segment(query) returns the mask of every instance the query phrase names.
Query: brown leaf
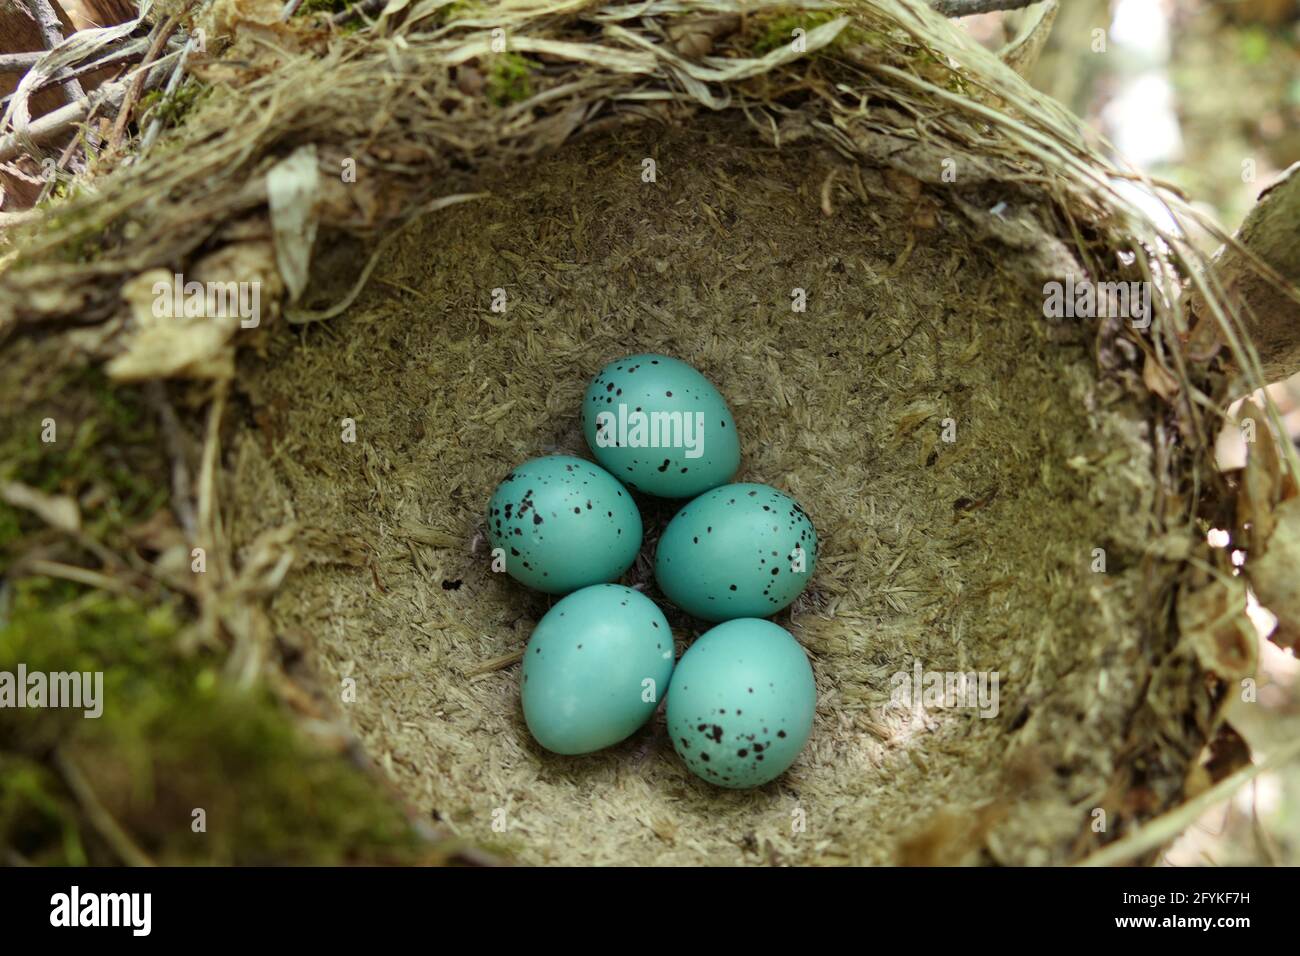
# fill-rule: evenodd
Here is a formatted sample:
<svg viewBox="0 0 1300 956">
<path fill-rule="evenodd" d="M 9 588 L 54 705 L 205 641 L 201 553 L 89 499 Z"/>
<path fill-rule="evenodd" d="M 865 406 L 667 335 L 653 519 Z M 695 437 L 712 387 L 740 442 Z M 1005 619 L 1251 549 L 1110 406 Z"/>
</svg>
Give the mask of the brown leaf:
<svg viewBox="0 0 1300 956">
<path fill-rule="evenodd" d="M 919 179 L 891 168 L 885 170 L 884 174 L 886 182 L 892 192 L 904 198 L 912 200 L 919 198 L 921 191 L 921 183 Z"/>
<path fill-rule="evenodd" d="M 1263 410 L 1248 400 L 1242 404 L 1238 417 L 1239 423 L 1253 430 L 1253 440 L 1246 443 L 1247 459 L 1242 481 L 1242 488 L 1237 500 L 1238 540 L 1256 547 L 1255 542 L 1266 542 L 1271 535 L 1274 521 L 1273 508 L 1282 495 L 1283 481 L 1283 469 L 1278 447 Z"/>
<path fill-rule="evenodd" d="M 158 508 L 148 520 L 134 525 L 126 529 L 126 535 L 139 550 L 161 553 L 177 546 L 187 546 L 187 539 L 176 522 L 170 509 L 166 508 Z"/>
<path fill-rule="evenodd" d="M 1196 589 L 1185 584 L 1180 591 L 1177 603 L 1177 616 L 1183 640 L 1191 644 L 1203 668 L 1227 680 L 1254 675 L 1256 667 L 1257 635 L 1246 613 L 1247 599 L 1245 581 L 1239 577 L 1212 580 Z"/>
<path fill-rule="evenodd" d="M 1272 639 L 1281 646 L 1295 646 L 1296 638 L 1300 633 L 1300 498 L 1291 498 L 1277 506 L 1271 516 L 1273 520 L 1270 535 L 1262 541 L 1262 554 L 1252 553 L 1244 570 L 1260 603 L 1278 618 L 1278 629 Z"/>
<path fill-rule="evenodd" d="M 229 379 L 233 374 L 234 339 L 275 316 L 285 287 L 276 266 L 274 245 L 264 239 L 230 244 L 196 262 L 180 279 L 160 269 L 147 270 L 122 285 L 122 296 L 131 310 L 133 320 L 122 351 L 105 366 L 111 377 L 122 382 L 165 377 L 183 377 L 201 379 Z"/>
<path fill-rule="evenodd" d="M 738 15 L 729 14 L 718 16 L 693 19 L 687 22 L 675 24 L 668 29 L 668 36 L 675 50 L 684 57 L 690 59 L 697 59 L 711 53 L 716 40 L 732 33 L 739 27 L 740 19 Z"/>
<path fill-rule="evenodd" d="M 1143 369 L 1143 381 L 1151 391 L 1167 401 L 1172 400 L 1180 390 L 1179 382 L 1170 371 L 1162 366 L 1153 354 L 1147 354 Z"/>
<path fill-rule="evenodd" d="M 475 67 L 467 63 L 456 68 L 456 81 L 459 91 L 468 96 L 477 96 L 484 88 L 486 84 L 486 79 Z"/>
</svg>

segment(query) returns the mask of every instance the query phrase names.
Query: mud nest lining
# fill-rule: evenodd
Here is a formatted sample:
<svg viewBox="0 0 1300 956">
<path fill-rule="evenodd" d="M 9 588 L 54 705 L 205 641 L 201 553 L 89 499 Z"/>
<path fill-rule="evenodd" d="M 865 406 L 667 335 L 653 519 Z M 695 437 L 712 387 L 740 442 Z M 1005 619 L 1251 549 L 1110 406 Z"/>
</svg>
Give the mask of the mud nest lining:
<svg viewBox="0 0 1300 956">
<path fill-rule="evenodd" d="M 877 168 L 852 166 L 821 147 L 766 145 L 736 118 L 710 117 L 687 132 L 652 126 L 586 138 L 523 169 L 489 169 L 459 184 L 491 195 L 447 210 L 404 234 L 361 299 L 342 319 L 275 333 L 264 356 L 242 353 L 235 383 L 246 412 L 232 437 L 223 484 L 237 546 L 269 527 L 297 525 L 299 561 L 270 606 L 275 631 L 299 648 L 327 698 L 347 676 L 356 679 L 356 702 L 337 706 L 372 758 L 420 810 L 466 838 L 523 863 L 1069 862 L 1090 849 L 1095 807 L 1124 816 L 1116 774 L 1165 637 L 1155 623 L 1168 580 L 1139 557 L 1152 510 L 1152 456 L 1144 407 L 1099 376 L 1083 327 L 1055 327 L 1042 318 L 1042 288 L 960 219 Z M 810 743 L 788 774 L 753 792 L 721 791 L 693 777 L 674 754 L 660 714 L 626 743 L 588 757 L 560 758 L 537 747 L 523 723 L 514 655 L 553 600 L 493 573 L 482 532 L 492 487 L 520 460 L 557 451 L 588 457 L 577 422 L 583 387 L 604 362 L 644 350 L 687 359 L 718 385 L 735 412 L 744 454 L 738 480 L 766 482 L 795 495 L 816 522 L 823 550 L 810 589 L 777 619 L 808 649 L 817 680 L 818 708 Z M 890 703 L 892 675 L 924 671 L 999 673 L 997 716 L 959 708 L 912 708 Z M 642 497 L 646 545 L 624 582 L 643 587 L 669 613 L 679 654 L 706 626 L 670 608 L 650 574 L 655 540 L 674 507 Z M 1143 769 L 1155 806 L 1173 798 L 1191 752 Z M 321 261 L 357 261 L 358 249 L 341 241 Z M 356 420 L 356 443 L 340 441 L 342 418 Z M 657 182 L 642 182 L 644 158 L 656 159 Z M 806 290 L 807 312 L 792 311 L 792 290 Z M 506 312 L 491 311 L 493 289 L 506 290 Z M 1093 572 L 1096 548 L 1106 550 L 1106 574 Z"/>
</svg>

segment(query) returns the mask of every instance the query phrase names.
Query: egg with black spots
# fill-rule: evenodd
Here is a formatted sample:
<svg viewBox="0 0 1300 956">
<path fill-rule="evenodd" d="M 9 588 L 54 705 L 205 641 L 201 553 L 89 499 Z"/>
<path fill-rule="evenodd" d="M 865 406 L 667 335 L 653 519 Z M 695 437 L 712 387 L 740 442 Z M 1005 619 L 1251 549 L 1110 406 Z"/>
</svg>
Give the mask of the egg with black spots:
<svg viewBox="0 0 1300 956">
<path fill-rule="evenodd" d="M 639 592 L 621 585 L 603 584 L 580 589 L 557 602 L 538 623 L 524 651 L 521 685 L 522 708 L 529 731 L 544 748 L 559 754 L 580 754 L 602 749 L 626 739 L 649 720 L 669 686 L 674 664 L 674 644 L 667 620 L 654 602 Z"/>
<path fill-rule="evenodd" d="M 811 580 L 817 560 L 817 536 L 811 519 L 795 499 L 771 486 L 741 482 L 713 489 L 686 504 L 666 527 L 656 547 L 655 576 L 664 596 L 683 610 L 706 621 L 769 617 L 791 604 Z"/>
<path fill-rule="evenodd" d="M 665 498 L 689 498 L 731 480 L 740 465 L 740 445 L 733 416 L 722 394 L 705 376 L 688 364 L 663 354 L 637 354 L 615 361 L 601 369 L 585 391 L 580 422 L 595 460 L 634 490 Z"/>
<path fill-rule="evenodd" d="M 816 702 L 815 680 L 806 654 L 792 634 L 770 621 L 742 618 L 721 623 L 698 638 L 681 658 L 672 676 L 666 708 L 667 728 L 676 751 L 694 775 L 721 787 L 736 789 L 754 788 L 777 778 L 793 764 L 811 734 Z"/>
<path fill-rule="evenodd" d="M 515 468 L 497 487 L 488 505 L 488 535 L 494 567 L 501 567 L 523 585 L 548 593 L 565 594 L 587 586 L 616 580 L 633 564 L 642 543 L 642 519 L 629 491 L 605 470 L 588 461 L 571 456 L 557 455 L 532 459 Z"/>
</svg>

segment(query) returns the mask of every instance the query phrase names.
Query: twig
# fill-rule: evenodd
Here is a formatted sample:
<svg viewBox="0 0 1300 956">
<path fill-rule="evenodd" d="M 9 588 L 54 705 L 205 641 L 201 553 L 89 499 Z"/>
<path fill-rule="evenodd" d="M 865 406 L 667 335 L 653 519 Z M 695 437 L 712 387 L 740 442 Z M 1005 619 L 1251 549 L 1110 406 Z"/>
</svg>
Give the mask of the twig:
<svg viewBox="0 0 1300 956">
<path fill-rule="evenodd" d="M 304 0 L 288 0 L 283 9 L 281 15 L 282 21 L 288 21 L 298 10 Z"/>
<path fill-rule="evenodd" d="M 79 137 L 74 136 L 63 150 L 55 164 L 55 171 L 59 171 L 67 167 L 76 175 L 85 170 L 83 163 L 72 164 L 71 160 L 79 142 Z M 56 186 L 57 176 L 50 176 L 43 187 L 35 205 L 39 205 L 45 201 Z M 103 101 L 99 99 L 88 113 L 85 119 L 85 124 L 90 124 Z"/>
<path fill-rule="evenodd" d="M 524 648 L 511 653 L 487 660 L 464 672 L 465 678 L 474 678 L 503 669 L 521 660 L 525 653 Z"/>
<path fill-rule="evenodd" d="M 178 88 L 183 75 L 188 55 L 195 43 L 192 39 L 187 41 L 181 51 L 174 69 L 163 92 L 164 98 L 173 96 Z M 156 139 L 161 129 L 163 121 L 162 116 L 156 116 L 150 123 L 140 144 L 139 155 L 143 155 L 150 147 Z"/>
<path fill-rule="evenodd" d="M 33 142 L 39 142 L 59 135 L 86 119 L 96 107 L 101 106 L 117 109 L 125 94 L 128 81 L 124 80 L 103 85 L 89 97 L 81 102 L 69 104 L 41 116 L 32 122 L 25 131 L 27 139 Z M 6 162 L 23 153 L 24 147 L 16 132 L 0 136 L 0 162 Z M 134 78 L 153 72 L 142 67 Z M 152 84 L 146 80 L 145 87 L 149 88 Z"/>
<path fill-rule="evenodd" d="M 85 170 L 84 164 L 80 162 L 73 163 L 73 158 L 79 138 L 75 136 L 68 144 L 56 164 L 56 169 L 70 168 L 74 174 L 78 175 Z M 107 101 L 102 98 L 97 98 L 84 120 L 86 127 L 86 137 L 95 147 L 99 145 L 98 137 L 94 135 L 92 126 L 97 114 Z M 41 201 L 43 202 L 55 185 L 55 180 L 52 176 L 42 191 Z M 112 77 L 112 81 L 116 81 L 122 76 L 123 68 L 120 68 Z"/>
<path fill-rule="evenodd" d="M 945 17 L 957 18 L 993 12 L 1021 9 L 1032 5 L 1041 0 L 929 0 L 930 7 Z"/>
<path fill-rule="evenodd" d="M 207 556 L 206 572 L 196 575 L 196 595 L 199 605 L 199 630 L 213 646 L 219 645 L 221 633 L 220 585 L 234 578 L 231 559 L 222 535 L 218 497 L 217 471 L 220 459 L 220 428 L 229 392 L 229 383 L 218 383 L 208 409 L 207 424 L 199 467 L 196 507 L 197 538 L 192 543 L 202 548 Z"/>
<path fill-rule="evenodd" d="M 52 50 L 64 41 L 61 24 L 49 0 L 28 0 L 28 6 L 37 21 L 46 49 Z M 69 103 L 85 100 L 85 93 L 79 81 L 71 76 L 59 82 Z"/>
<path fill-rule="evenodd" d="M 149 70 L 141 69 L 136 75 L 122 102 L 110 136 L 108 145 L 111 150 L 121 143 L 134 106 L 142 94 Z M 179 15 L 173 15 L 156 26 L 148 49 L 142 61 L 142 67 L 147 67 L 157 59 L 161 50 L 179 23 Z"/>
<path fill-rule="evenodd" d="M 957 18 L 998 11 L 1022 9 L 1042 0 L 929 0 L 930 7 L 945 17 Z M 371 15 L 381 10 L 386 4 L 388 0 L 361 0 L 346 9 L 332 15 L 331 20 L 335 25 L 342 25 L 360 14 Z M 303 0 L 288 0 L 282 13 L 282 18 L 288 20 L 297 10 Z"/>
<path fill-rule="evenodd" d="M 172 495 L 173 509 L 190 542 L 196 538 L 197 520 L 192 494 L 192 479 L 187 459 L 180 421 L 161 381 L 150 381 L 146 391 L 147 398 L 157 411 L 164 442 L 172 462 Z"/>
<path fill-rule="evenodd" d="M 0 55 L 0 74 L 23 74 L 45 54 L 41 51 L 35 51 Z"/>
<path fill-rule="evenodd" d="M 129 43 L 101 58 L 62 72 L 56 76 L 45 79 L 32 86 L 29 91 L 33 94 L 67 78 L 76 77 L 125 62 L 138 60 L 145 50 L 149 41 L 145 39 L 141 38 L 133 40 Z M 23 73 L 44 53 L 15 55 L 31 60 L 27 67 L 16 69 L 12 72 Z M 7 103 L 13 97 L 12 93 L 0 100 L 0 105 Z M 5 57 L 0 57 L 0 74 L 6 73 L 3 61 Z"/>
<path fill-rule="evenodd" d="M 365 288 L 373 271 L 390 245 L 394 241 L 423 216 L 455 204 L 487 197 L 488 193 L 467 193 L 441 197 L 412 212 L 406 220 L 380 241 L 355 283 L 339 302 L 323 310 L 285 309 L 285 319 L 292 324 L 301 324 L 331 319 L 344 312 Z"/>
<path fill-rule="evenodd" d="M 36 574 L 66 580 L 107 591 L 128 596 L 139 596 L 141 593 L 139 589 L 118 578 L 85 568 L 44 559 L 35 559 L 22 563 L 21 569 Z"/>
<path fill-rule="evenodd" d="M 1097 867 L 1123 864 L 1174 839 L 1204 812 L 1227 799 L 1240 787 L 1265 771 L 1273 769 L 1300 755 L 1300 738 L 1273 752 L 1264 762 L 1243 767 L 1193 799 L 1152 820 L 1126 836 L 1096 851 L 1080 862 L 1079 866 Z"/>
<path fill-rule="evenodd" d="M 41 116 L 29 125 L 26 132 L 32 142 L 38 142 L 58 135 L 84 120 L 91 108 L 88 99 L 80 102 L 73 102 Z M 12 133 L 0 138 L 0 162 L 6 162 L 23 152 L 16 134 Z"/>
<path fill-rule="evenodd" d="M 54 751 L 52 760 L 85 813 L 90 823 L 127 865 L 139 867 L 151 867 L 155 865 L 152 859 L 133 841 L 101 803 L 86 778 L 72 760 L 59 748 Z"/>
</svg>

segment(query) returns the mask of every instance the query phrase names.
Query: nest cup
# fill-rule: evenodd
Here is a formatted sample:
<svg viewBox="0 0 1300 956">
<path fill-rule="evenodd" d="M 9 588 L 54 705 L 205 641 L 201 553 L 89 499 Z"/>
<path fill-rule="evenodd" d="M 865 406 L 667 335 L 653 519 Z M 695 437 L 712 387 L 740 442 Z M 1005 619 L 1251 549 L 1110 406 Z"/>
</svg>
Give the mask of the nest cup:
<svg viewBox="0 0 1300 956">
<path fill-rule="evenodd" d="M 247 179 L 310 146 L 322 163 L 372 153 L 355 195 L 321 182 L 308 296 L 178 368 L 139 348 L 129 322 L 110 370 L 120 378 L 213 377 L 227 390 L 205 423 L 221 450 L 213 486 L 236 565 L 270 540 L 292 541 L 293 568 L 265 602 L 267 632 L 293 645 L 325 699 L 344 678 L 356 679 L 356 701 L 332 710 L 421 817 L 502 859 L 528 863 L 1062 863 L 1078 860 L 1183 800 L 1184 783 L 1213 733 L 1223 684 L 1181 637 L 1173 597 L 1209 554 L 1191 532 L 1194 508 L 1232 505 L 1178 386 L 1225 392 L 1173 333 L 1158 293 L 1154 323 L 1110 315 L 1045 317 L 1045 283 L 1080 275 L 1116 283 L 1177 277 L 1156 230 L 1106 184 L 1108 165 L 1082 143 L 1070 119 L 930 11 L 910 3 L 826 5 L 684 3 L 672 11 L 501 12 L 515 56 L 498 76 L 485 23 L 450 13 L 440 33 L 398 26 L 420 95 L 398 96 L 357 130 L 394 51 L 359 34 L 334 58 L 301 60 L 276 83 L 249 81 L 245 100 L 207 102 L 177 141 L 199 144 L 152 159 L 170 178 L 127 167 L 106 189 L 110 197 L 140 192 L 139 215 L 169 215 L 171 247 L 148 246 L 167 230 L 122 231 L 129 266 L 268 269 L 266 226 L 277 224 L 276 202 L 247 218 Z M 809 652 L 819 695 L 811 741 L 788 773 L 755 791 L 721 791 L 693 777 L 674 754 L 660 714 L 625 743 L 582 758 L 547 754 L 530 739 L 520 711 L 517 656 L 551 599 L 493 572 L 484 534 L 486 501 L 512 465 L 543 453 L 588 455 L 577 419 L 585 384 L 607 362 L 632 352 L 662 352 L 690 362 L 718 386 L 734 412 L 744 457 L 736 480 L 770 483 L 797 498 L 819 530 L 819 564 L 807 592 L 776 618 Z M 624 583 L 640 586 L 669 613 L 679 655 L 706 626 L 670 608 L 653 585 L 653 546 L 676 506 L 641 497 L 646 544 Z M 120 291 L 104 267 L 59 266 L 60 285 L 92 313 Z M 435 214 L 409 220 L 380 244 L 356 222 L 353 198 L 384 226 L 420 201 Z M 37 270 L 7 278 L 5 316 L 32 321 L 21 292 L 51 274 Z M 236 144 L 226 127 L 252 103 L 264 120 Z M 281 245 L 274 260 L 291 294 L 304 284 Z M 1177 381 L 1144 375 L 1144 354 L 1164 355 Z M 184 195 L 217 197 L 195 214 Z"/>
<path fill-rule="evenodd" d="M 322 534 L 368 544 L 369 570 L 309 555 L 272 604 L 275 626 L 312 634 L 310 657 L 327 681 L 358 674 L 372 687 L 347 713 L 371 754 L 410 798 L 463 835 L 521 862 L 891 862 L 939 819 L 985 812 L 987 829 L 945 853 L 1023 863 L 1070 860 L 1090 819 L 1078 802 L 1107 789 L 1150 670 L 1152 576 L 1138 558 L 1153 463 L 1138 401 L 1108 392 L 1080 339 L 1059 340 L 1042 316 L 1042 293 L 958 217 L 942 211 L 918 226 L 919 199 L 879 169 L 854 168 L 822 147 L 766 145 L 740 118 L 705 116 L 686 130 L 651 127 L 574 143 L 527 170 L 486 172 L 467 185 L 490 196 L 452 209 L 404 237 L 379 273 L 379 285 L 326 333 L 277 342 L 270 358 L 242 366 L 256 407 L 274 409 L 267 436 L 238 434 L 230 495 L 249 534 L 293 515 Z M 807 593 L 777 619 L 809 650 L 819 687 L 816 726 L 803 756 L 783 778 L 754 792 L 725 793 L 695 779 L 675 757 L 660 715 L 625 744 L 582 758 L 558 758 L 535 745 L 521 718 L 517 668 L 488 669 L 520 648 L 550 601 L 493 572 L 483 535 L 484 503 L 515 462 L 543 453 L 585 454 L 578 418 L 583 388 L 604 363 L 633 351 L 657 351 L 689 360 L 719 386 L 734 410 L 745 454 L 738 480 L 766 482 L 794 494 L 817 523 L 823 556 Z M 652 583 L 653 547 L 674 506 L 640 498 L 648 532 L 642 556 L 627 577 L 671 611 Z M 364 410 L 361 441 L 343 451 L 318 438 L 326 409 Z M 680 653 L 704 627 L 678 612 L 671 618 Z M 964 692 L 937 707 L 925 692 L 967 678 Z M 504 314 L 480 307 L 492 287 L 508 290 Z M 829 179 L 854 187 L 835 190 L 827 216 L 820 190 Z M 641 182 L 645 158 L 654 159 L 658 181 Z M 1094 547 L 1106 550 L 1106 574 L 1094 572 Z"/>
</svg>

